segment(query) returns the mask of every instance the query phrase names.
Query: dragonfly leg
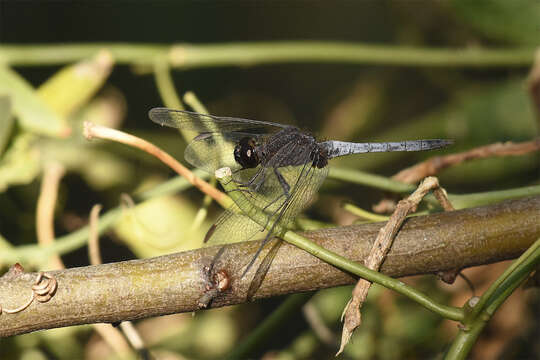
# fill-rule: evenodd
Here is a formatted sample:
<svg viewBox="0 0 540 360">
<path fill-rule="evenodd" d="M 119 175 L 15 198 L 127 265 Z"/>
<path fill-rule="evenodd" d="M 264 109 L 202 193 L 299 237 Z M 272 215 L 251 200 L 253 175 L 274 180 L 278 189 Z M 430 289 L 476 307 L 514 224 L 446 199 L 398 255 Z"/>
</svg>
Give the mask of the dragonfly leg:
<svg viewBox="0 0 540 360">
<path fill-rule="evenodd" d="M 264 168 L 260 168 L 254 176 L 249 179 L 248 181 L 244 182 L 237 179 L 231 179 L 227 184 L 232 181 L 239 187 L 228 191 L 227 193 L 235 191 L 240 191 L 245 192 L 251 196 L 256 192 L 257 192 L 264 181 L 264 175 L 261 179 L 260 175 L 264 170 Z M 256 178 L 260 178 L 260 179 L 254 187 L 253 185 Z M 241 169 L 234 172 L 235 173 L 243 169 Z"/>
<path fill-rule="evenodd" d="M 289 196 L 290 185 L 287 182 L 283 176 L 279 171 L 277 167 L 275 167 L 274 170 L 274 172 L 279 182 L 283 189 L 285 195 L 288 196 Z"/>
<path fill-rule="evenodd" d="M 249 187 L 253 187 L 254 191 L 258 191 L 264 182 L 266 177 L 264 174 L 265 167 L 261 167 L 253 177 L 248 181 L 248 185 Z"/>
<path fill-rule="evenodd" d="M 278 201 L 283 197 L 285 197 L 285 199 L 281 205 L 275 210 L 275 213 L 279 212 L 288 203 L 287 199 L 290 193 L 290 186 L 287 182 L 283 176 L 279 171 L 278 168 L 274 168 L 274 172 L 279 182 L 283 189 L 283 192 L 273 200 L 266 205 L 262 210 L 266 211 L 268 207 L 269 207 Z M 264 228 L 261 230 L 264 231 L 267 227 L 271 220 L 271 216 L 268 216 Z"/>
<path fill-rule="evenodd" d="M 261 167 L 257 172 L 250 180 L 245 183 L 240 183 L 241 185 L 246 187 L 250 189 L 250 191 L 252 191 L 256 193 L 258 193 L 261 187 L 264 183 L 266 179 L 266 177 L 264 173 L 265 169 L 264 167 Z"/>
<path fill-rule="evenodd" d="M 280 199 L 285 196 L 286 198 L 286 193 L 285 195 L 284 193 L 277 197 L 268 204 L 262 209 L 265 213 L 267 209 L 267 208 L 275 203 Z M 273 215 L 268 215 L 267 218 L 265 225 L 261 230 L 261 232 L 262 232 L 267 229 Z M 276 209 L 274 213 L 278 213 L 287 202 L 285 198 L 285 201 Z"/>
<path fill-rule="evenodd" d="M 230 180 L 233 181 L 240 187 L 246 187 L 251 188 L 255 182 L 255 180 L 259 179 L 256 184 L 253 190 L 257 191 L 265 180 L 265 177 L 260 178 L 260 175 L 264 173 L 265 168 L 261 167 L 248 181 L 244 182 L 233 178 L 233 179 Z M 241 170 L 235 171 L 237 172 L 244 169 L 239 169 Z"/>
<path fill-rule="evenodd" d="M 285 196 L 287 196 L 286 194 L 282 193 L 281 195 L 277 196 L 274 200 L 270 201 L 267 205 L 262 208 L 263 211 L 266 211 L 268 208 L 269 207 L 275 203 L 280 199 Z M 282 207 L 280 206 L 277 210 L 278 210 Z"/>
</svg>

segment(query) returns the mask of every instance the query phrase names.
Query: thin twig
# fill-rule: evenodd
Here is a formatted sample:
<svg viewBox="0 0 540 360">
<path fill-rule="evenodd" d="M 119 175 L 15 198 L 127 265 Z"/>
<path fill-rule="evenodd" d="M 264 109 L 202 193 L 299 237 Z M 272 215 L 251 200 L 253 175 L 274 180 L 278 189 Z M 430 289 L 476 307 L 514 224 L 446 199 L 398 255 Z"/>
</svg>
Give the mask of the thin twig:
<svg viewBox="0 0 540 360">
<path fill-rule="evenodd" d="M 94 329 L 100 336 L 110 348 L 112 348 L 115 353 L 121 357 L 124 356 L 134 356 L 128 343 L 125 338 L 119 330 L 115 328 L 110 324 L 102 323 L 92 324 Z"/>
<path fill-rule="evenodd" d="M 54 229 L 54 211 L 57 198 L 59 183 L 65 172 L 63 165 L 57 162 L 46 164 L 44 170 L 43 179 L 41 184 L 40 193 L 37 203 L 36 214 L 36 227 L 38 243 L 42 246 L 46 246 L 52 244 L 55 238 Z M 51 257 L 47 266 L 51 269 L 60 269 L 64 267 L 59 255 Z"/>
<path fill-rule="evenodd" d="M 99 245 L 99 237 L 98 226 L 99 213 L 102 207 L 100 204 L 97 204 L 92 207 L 90 214 L 89 229 L 89 239 L 88 244 L 89 260 L 92 265 L 97 265 L 102 263 Z"/>
<path fill-rule="evenodd" d="M 437 186 L 433 189 L 433 193 L 435 197 L 439 202 L 445 211 L 451 211 L 455 210 L 454 206 L 451 204 L 446 191 L 444 188 L 440 187 L 437 179 Z M 431 179 L 431 177 L 430 177 L 425 179 Z"/>
<path fill-rule="evenodd" d="M 378 271 L 380 267 L 391 247 L 394 239 L 408 214 L 415 211 L 417 206 L 426 194 L 432 190 L 439 190 L 437 198 L 444 198 L 446 194 L 440 187 L 438 181 L 435 177 L 427 177 L 420 185 L 417 190 L 406 199 L 400 201 L 391 217 L 383 228 L 381 228 L 370 253 L 364 262 L 364 264 L 367 268 Z M 366 298 L 371 284 L 368 280 L 360 279 L 353 290 L 351 299 L 347 305 L 343 313 L 344 319 L 344 324 L 340 348 L 337 355 L 341 353 L 349 341 L 353 332 L 361 323 L 361 316 L 360 309 Z M 443 207 L 453 209 L 446 197 L 443 201 Z"/>
<path fill-rule="evenodd" d="M 529 94 L 535 106 L 536 114 L 537 118 L 540 119 L 540 49 L 537 49 L 535 56 L 535 60 L 533 65 L 530 71 L 527 81 L 528 86 Z"/>
<path fill-rule="evenodd" d="M 329 327 L 325 323 L 321 315 L 317 309 L 312 302 L 307 302 L 302 309 L 304 317 L 317 337 L 325 344 L 329 346 L 337 346 L 337 341 L 336 337 Z"/>
<path fill-rule="evenodd" d="M 167 153 L 147 141 L 137 137 L 115 129 L 109 128 L 88 122 L 84 122 L 84 136 L 88 139 L 97 138 L 106 139 L 122 143 L 134 147 L 138 148 L 154 156 L 166 164 L 180 175 L 184 177 L 192 184 L 206 194 L 207 194 L 224 207 L 228 207 L 233 202 L 225 194 L 210 185 L 210 184 L 194 175 L 192 172 Z"/>
<path fill-rule="evenodd" d="M 133 347 L 135 349 L 140 352 L 146 349 L 144 342 L 138 331 L 135 327 L 131 321 L 124 321 L 120 323 L 120 327 L 122 331 L 130 343 Z"/>
<path fill-rule="evenodd" d="M 425 161 L 403 170 L 393 176 L 393 179 L 403 182 L 413 184 L 426 177 L 434 175 L 448 167 L 456 165 L 466 161 L 491 157 L 517 156 L 526 154 L 540 150 L 540 137 L 534 140 L 520 143 L 505 142 L 507 143 L 496 143 L 472 149 L 464 152 L 442 156 L 435 156 Z"/>
</svg>

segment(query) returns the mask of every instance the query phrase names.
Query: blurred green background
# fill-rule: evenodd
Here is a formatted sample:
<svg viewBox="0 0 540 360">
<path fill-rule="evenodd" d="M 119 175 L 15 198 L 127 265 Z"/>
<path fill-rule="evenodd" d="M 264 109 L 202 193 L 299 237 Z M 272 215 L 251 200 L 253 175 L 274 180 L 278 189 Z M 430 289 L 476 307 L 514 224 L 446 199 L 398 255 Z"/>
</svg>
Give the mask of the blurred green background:
<svg viewBox="0 0 540 360">
<path fill-rule="evenodd" d="M 496 142 L 533 140 L 539 134 L 538 110 L 530 99 L 526 80 L 533 62 L 532 52 L 540 41 L 540 2 L 534 0 L 492 1 L 266 1 L 116 1 L 53 1 L 33 2 L 0 0 L 0 40 L 2 45 L 117 42 L 159 44 L 189 43 L 200 44 L 252 41 L 334 41 L 393 46 L 501 49 L 511 53 L 516 49 L 530 49 L 531 61 L 497 66 L 481 66 L 454 66 L 443 61 L 437 66 L 321 63 L 270 64 L 247 67 L 223 66 L 171 71 L 178 95 L 192 90 L 212 114 L 295 124 L 324 138 L 354 141 L 403 140 L 421 138 L 455 138 L 454 147 L 439 151 L 436 155 L 453 153 Z M 100 202 L 106 211 L 123 204 L 121 220 L 101 240 L 101 253 L 104 263 L 151 256 L 198 247 L 208 227 L 222 210 L 213 203 L 204 222 L 192 230 L 193 220 L 203 203 L 203 196 L 193 188 L 175 195 L 154 198 L 135 207 L 126 206 L 120 196 L 151 188 L 171 177 L 173 173 L 149 155 L 125 146 L 103 141 L 88 142 L 81 136 L 81 121 L 88 120 L 119 128 L 154 142 L 181 160 L 185 141 L 175 131 L 158 127 L 147 118 L 148 109 L 163 105 L 151 69 L 110 63 L 108 57 L 94 58 L 91 79 L 76 85 L 70 65 L 16 66 L 1 69 L 0 82 L 0 104 L 0 234 L 4 239 L 0 251 L 16 251 L 17 246 L 36 244 L 35 212 L 44 168 L 52 161 L 61 163 L 67 170 L 60 184 L 55 220 L 56 237 L 60 238 L 86 225 L 91 206 Z M 342 358 L 360 359 L 431 358 L 442 352 L 455 333 L 455 327 L 407 300 L 375 287 L 364 312 L 364 321 Z M 142 334 L 156 358 L 200 359 L 219 358 L 242 340 L 282 299 L 197 313 L 176 315 L 137 322 Z M 442 185 L 455 195 L 540 184 L 540 157 L 535 153 L 522 156 L 476 160 L 441 172 Z M 115 358 L 115 354 L 88 325 L 37 333 L 0 340 L 0 359 L 30 359 Z M 538 315 L 538 298 L 519 292 L 513 305 L 519 316 L 509 320 L 506 308 L 474 352 L 474 358 L 533 356 L 534 330 L 526 320 Z M 332 357 L 337 348 L 318 340 L 301 313 L 254 356 L 269 359 L 323 359 Z M 317 202 L 306 212 L 311 218 L 337 224 L 349 224 L 355 219 L 340 207 L 345 200 L 368 210 L 388 193 L 328 180 Z M 335 161 L 331 164 L 390 176 L 434 153 L 357 155 Z M 337 340 L 341 328 L 339 316 L 350 294 L 350 287 L 320 291 L 311 302 Z M 439 284 L 434 278 L 411 279 L 426 292 L 460 307 L 469 292 L 461 281 L 451 287 Z M 85 245 L 61 256 L 67 268 L 89 264 Z M 486 273 L 500 274 L 505 265 L 469 271 L 479 288 L 492 279 Z M 46 133 L 67 124 L 73 128 L 71 136 L 61 139 Z M 47 268 L 45 259 L 35 259 L 22 264 L 26 269 Z M 2 270 L 12 264 L 3 259 Z"/>
</svg>

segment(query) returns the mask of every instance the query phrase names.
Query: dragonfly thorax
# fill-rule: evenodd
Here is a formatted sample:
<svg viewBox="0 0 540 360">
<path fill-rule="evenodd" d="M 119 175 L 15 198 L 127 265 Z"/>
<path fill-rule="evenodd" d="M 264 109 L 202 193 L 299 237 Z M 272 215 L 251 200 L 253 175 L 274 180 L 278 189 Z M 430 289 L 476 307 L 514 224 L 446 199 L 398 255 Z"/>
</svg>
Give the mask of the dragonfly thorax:
<svg viewBox="0 0 540 360">
<path fill-rule="evenodd" d="M 257 154 L 256 149 L 256 144 L 254 138 L 248 137 L 243 137 L 238 143 L 235 147 L 234 151 L 234 155 L 235 161 L 245 169 L 250 168 L 254 168 L 258 166 L 260 162 L 259 156 Z"/>
<path fill-rule="evenodd" d="M 317 145 L 317 146 L 311 154 L 312 166 L 320 169 L 323 168 L 328 165 L 328 155 L 326 149 L 322 148 L 321 146 Z"/>
</svg>

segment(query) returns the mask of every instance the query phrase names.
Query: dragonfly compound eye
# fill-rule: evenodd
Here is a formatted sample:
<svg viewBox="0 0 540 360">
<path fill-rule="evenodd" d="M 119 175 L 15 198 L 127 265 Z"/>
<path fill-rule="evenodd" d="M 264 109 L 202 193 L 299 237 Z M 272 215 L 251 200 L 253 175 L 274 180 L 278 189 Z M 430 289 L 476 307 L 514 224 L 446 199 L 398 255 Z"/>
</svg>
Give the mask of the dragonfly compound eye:
<svg viewBox="0 0 540 360">
<path fill-rule="evenodd" d="M 249 137 L 244 137 L 239 141 L 234 150 L 234 157 L 236 162 L 242 166 L 242 168 L 253 168 L 259 165 L 260 161 L 257 154 L 255 150 L 256 147 L 254 139 Z"/>
</svg>

